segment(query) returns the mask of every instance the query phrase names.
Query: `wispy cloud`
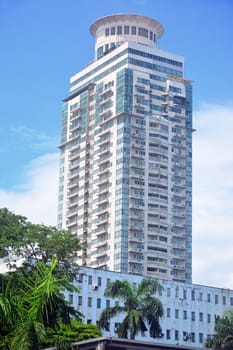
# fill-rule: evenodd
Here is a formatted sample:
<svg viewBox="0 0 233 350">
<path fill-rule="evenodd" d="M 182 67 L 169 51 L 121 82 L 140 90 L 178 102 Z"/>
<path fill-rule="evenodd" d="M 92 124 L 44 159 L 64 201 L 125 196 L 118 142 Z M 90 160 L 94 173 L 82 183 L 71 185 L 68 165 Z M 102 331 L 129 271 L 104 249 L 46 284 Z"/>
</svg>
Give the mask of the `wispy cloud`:
<svg viewBox="0 0 233 350">
<path fill-rule="evenodd" d="M 233 239 L 233 129 L 233 104 L 222 105 L 210 104 L 204 104 L 194 115 L 194 126 L 197 130 L 194 140 L 193 147 L 194 152 L 193 173 L 194 184 L 193 201 L 193 282 L 198 283 L 222 287 L 232 288 L 233 284 L 233 257 L 232 253 Z"/>
<path fill-rule="evenodd" d="M 58 153 L 50 153 L 32 160 L 25 170 L 24 182 L 17 185 L 15 190 L 8 191 L 0 188 L 0 207 L 6 207 L 10 210 L 18 214 L 25 216 L 34 223 L 43 223 L 47 225 L 56 225 L 57 222 L 58 176 L 59 163 L 58 158 L 59 158 Z"/>
<path fill-rule="evenodd" d="M 37 152 L 49 152 L 54 149 L 58 144 L 59 140 L 59 136 L 55 135 L 51 136 L 44 132 L 21 125 L 22 126 L 14 126 L 6 130 L 0 129 L 1 140 L 7 137 L 4 143 L 4 147 L 0 148 L 0 152 L 11 152 L 15 150 L 23 152 L 29 150 Z"/>
</svg>

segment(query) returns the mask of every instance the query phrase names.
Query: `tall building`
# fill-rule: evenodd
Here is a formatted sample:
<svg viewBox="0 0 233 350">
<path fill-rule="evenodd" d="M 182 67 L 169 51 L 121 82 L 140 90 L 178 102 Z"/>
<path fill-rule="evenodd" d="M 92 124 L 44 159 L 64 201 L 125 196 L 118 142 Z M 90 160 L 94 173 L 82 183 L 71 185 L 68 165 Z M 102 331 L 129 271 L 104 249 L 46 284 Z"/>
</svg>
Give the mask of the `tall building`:
<svg viewBox="0 0 233 350">
<path fill-rule="evenodd" d="M 158 49 L 156 44 L 163 33 L 163 26 L 153 19 L 133 14 L 118 14 L 101 18 L 91 25 L 90 30 L 95 39 L 95 60 L 70 79 L 70 95 L 63 100 L 60 166 L 59 207 L 58 221 L 60 228 L 68 228 L 81 239 L 83 249 L 80 254 L 79 263 L 90 267 L 139 274 L 183 282 L 191 283 L 192 277 L 192 86 L 190 81 L 184 79 L 184 58 Z"/>
</svg>

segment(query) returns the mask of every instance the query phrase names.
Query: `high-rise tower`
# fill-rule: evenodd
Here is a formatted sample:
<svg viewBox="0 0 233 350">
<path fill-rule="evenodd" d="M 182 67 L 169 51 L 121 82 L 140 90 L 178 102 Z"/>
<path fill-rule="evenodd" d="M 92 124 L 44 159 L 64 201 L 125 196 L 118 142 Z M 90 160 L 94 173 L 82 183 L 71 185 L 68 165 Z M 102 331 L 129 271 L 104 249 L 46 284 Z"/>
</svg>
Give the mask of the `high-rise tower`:
<svg viewBox="0 0 233 350">
<path fill-rule="evenodd" d="M 81 239 L 83 248 L 79 263 L 93 267 L 140 274 L 190 283 L 192 278 L 192 88 L 190 80 L 184 80 L 184 61 L 182 57 L 157 49 L 157 42 L 163 33 L 163 26 L 155 20 L 143 16 L 128 14 L 118 14 L 99 19 L 92 24 L 90 30 L 96 40 L 94 61 L 70 79 L 70 95 L 64 99 L 62 122 L 62 132 L 60 149 L 59 226 L 69 229 Z"/>
</svg>

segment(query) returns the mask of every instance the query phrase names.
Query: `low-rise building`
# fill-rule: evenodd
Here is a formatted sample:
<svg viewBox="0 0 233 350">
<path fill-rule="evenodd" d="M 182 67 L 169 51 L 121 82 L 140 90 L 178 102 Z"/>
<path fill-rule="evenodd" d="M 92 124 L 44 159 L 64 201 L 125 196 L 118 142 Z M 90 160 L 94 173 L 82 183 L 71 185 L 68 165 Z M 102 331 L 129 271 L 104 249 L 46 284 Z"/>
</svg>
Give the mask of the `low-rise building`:
<svg viewBox="0 0 233 350">
<path fill-rule="evenodd" d="M 233 307 L 233 290 L 192 284 L 182 283 L 166 280 L 159 280 L 164 290 L 156 295 L 162 302 L 164 309 L 164 315 L 160 322 L 163 332 L 163 336 L 155 341 L 164 344 L 198 347 L 204 347 L 205 340 L 211 337 L 214 333 L 215 320 L 223 315 L 224 310 L 228 309 Z M 83 322 L 88 323 L 97 324 L 101 314 L 102 310 L 109 306 L 113 306 L 122 301 L 104 297 L 104 293 L 108 283 L 118 280 L 127 280 L 133 283 L 137 284 L 141 281 L 143 277 L 138 275 L 121 273 L 98 269 L 94 269 L 86 267 L 81 267 L 79 272 L 78 281 L 74 283 L 79 289 L 78 293 L 71 294 L 67 293 L 67 298 L 74 307 L 83 313 L 84 317 Z M 110 320 L 108 330 L 103 330 L 104 337 L 117 337 L 117 327 L 123 318 L 122 314 L 117 317 Z M 136 339 L 140 341 L 150 341 L 154 342 L 155 340 L 149 336 L 148 331 L 137 335 Z"/>
</svg>

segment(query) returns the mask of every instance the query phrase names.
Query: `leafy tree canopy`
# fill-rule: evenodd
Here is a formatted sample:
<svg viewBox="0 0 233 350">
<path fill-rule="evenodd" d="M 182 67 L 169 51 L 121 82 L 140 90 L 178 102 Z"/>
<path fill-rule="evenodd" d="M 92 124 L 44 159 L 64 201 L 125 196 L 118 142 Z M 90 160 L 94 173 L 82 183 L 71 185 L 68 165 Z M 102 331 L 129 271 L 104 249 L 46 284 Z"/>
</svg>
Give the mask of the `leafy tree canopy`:
<svg viewBox="0 0 233 350">
<path fill-rule="evenodd" d="M 225 350 L 232 350 L 233 348 L 233 309 L 228 309 L 230 310 L 226 310 L 222 318 L 220 317 L 216 319 L 215 326 L 215 332 L 214 336 L 210 339 L 207 340 L 205 345 L 209 348 Z"/>
<path fill-rule="evenodd" d="M 12 213 L 8 209 L 4 208 L 0 210 L 0 257 L 9 257 L 9 255 L 14 256 L 21 257 L 25 259 L 24 267 L 34 268 L 33 267 L 37 261 L 42 260 L 47 264 L 52 261 L 53 257 L 57 257 L 60 269 L 67 273 L 69 273 L 71 278 L 75 277 L 77 270 L 75 267 L 74 261 L 80 249 L 80 242 L 78 238 L 69 231 L 65 230 L 59 230 L 55 227 L 29 223 L 26 217 Z"/>
</svg>

